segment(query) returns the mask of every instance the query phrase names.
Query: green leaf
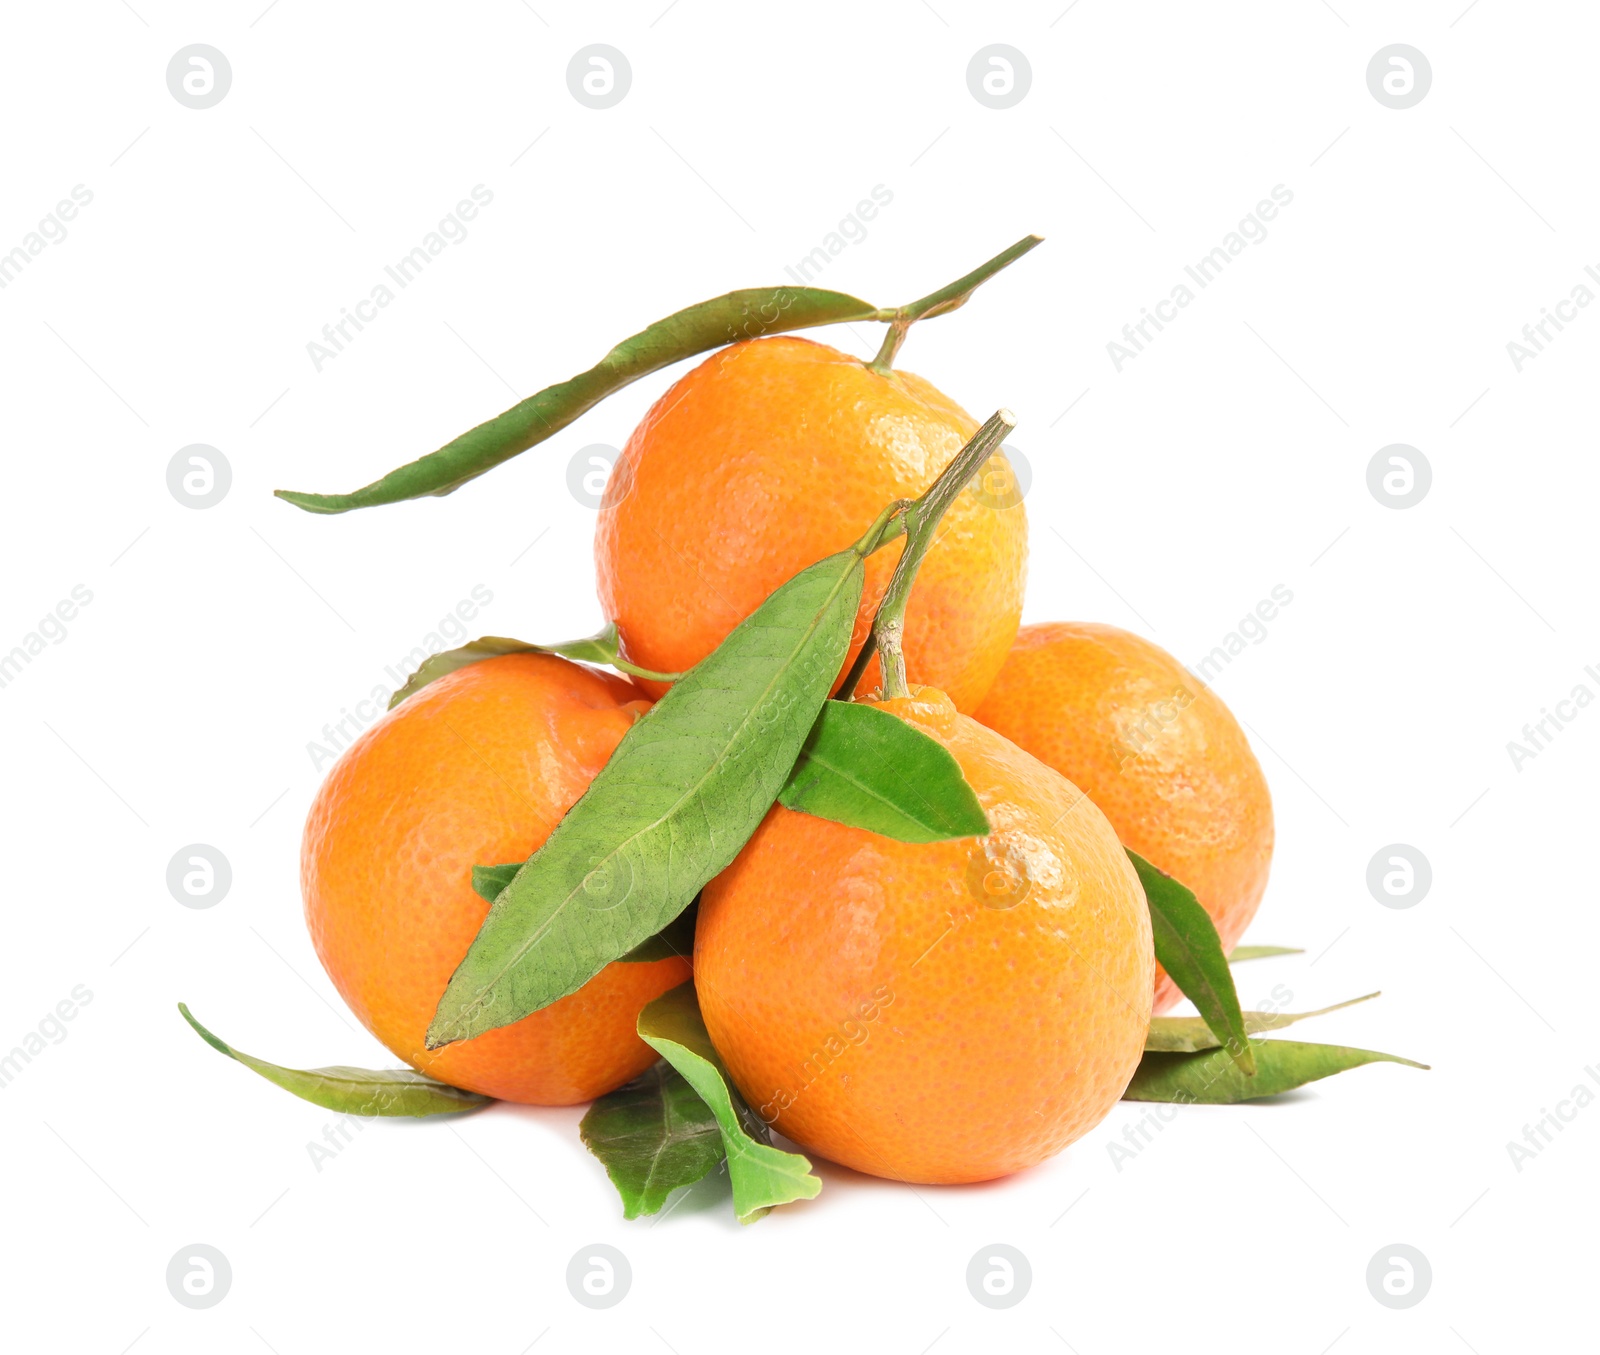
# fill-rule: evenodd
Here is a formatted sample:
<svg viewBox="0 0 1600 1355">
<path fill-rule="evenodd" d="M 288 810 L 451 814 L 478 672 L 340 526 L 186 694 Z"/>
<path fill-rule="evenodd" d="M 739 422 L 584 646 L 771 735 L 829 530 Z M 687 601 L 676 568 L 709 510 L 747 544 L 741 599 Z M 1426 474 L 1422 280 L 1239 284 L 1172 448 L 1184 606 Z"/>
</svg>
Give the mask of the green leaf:
<svg viewBox="0 0 1600 1355">
<path fill-rule="evenodd" d="M 305 1070 L 288 1069 L 235 1050 L 200 1024 L 182 1002 L 177 1007 L 184 1019 L 209 1045 L 291 1093 L 326 1109 L 354 1115 L 420 1117 L 474 1110 L 490 1103 L 491 1098 L 449 1086 L 410 1069 L 370 1070 L 339 1066 Z"/>
<path fill-rule="evenodd" d="M 621 658 L 618 631 L 614 623 L 609 624 L 595 635 L 572 641 L 543 646 L 504 637 L 482 637 L 458 648 L 429 656 L 389 700 L 388 708 L 392 709 L 427 685 L 456 670 L 484 660 L 517 653 L 535 653 L 557 655 L 574 661 L 613 667 L 637 676 L 668 681 L 676 679 L 679 674 L 661 673 L 631 665 Z"/>
<path fill-rule="evenodd" d="M 492 904 L 526 862 L 519 861 L 500 865 L 488 866 L 472 866 L 472 884 L 474 891 L 487 902 Z"/>
<path fill-rule="evenodd" d="M 694 950 L 698 908 L 698 899 L 659 931 L 617 958 L 619 962 L 636 963 L 651 962 L 676 956 L 691 960 Z"/>
<path fill-rule="evenodd" d="M 709 879 L 727 866 L 759 825 L 790 771 L 844 661 L 863 585 L 863 559 L 878 540 L 871 532 L 857 545 L 805 569 L 774 593 L 628 730 L 599 775 L 493 904 L 476 938 L 445 990 L 427 1034 L 430 1049 L 511 1023 L 575 990 L 681 913 Z"/>
<path fill-rule="evenodd" d="M 617 959 L 621 962 L 649 962 L 677 956 L 687 958 L 693 955 L 697 905 L 692 905 L 668 924 L 663 929 Z M 495 866 L 474 866 L 472 870 L 473 889 L 491 905 L 525 863 L 514 862 Z"/>
<path fill-rule="evenodd" d="M 1234 948 L 1228 955 L 1228 963 L 1233 964 L 1254 960 L 1294 954 L 1305 954 L 1304 950 L 1299 948 L 1265 945 L 1241 945 Z"/>
<path fill-rule="evenodd" d="M 809 1159 L 771 1147 L 769 1131 L 739 1095 L 710 1040 L 702 1019 L 693 983 L 688 981 L 645 1006 L 638 1019 L 638 1034 L 679 1071 L 716 1117 L 727 1158 L 735 1212 L 741 1223 L 749 1223 L 777 1205 L 817 1196 L 822 1181 L 811 1173 Z"/>
<path fill-rule="evenodd" d="M 1425 1070 L 1429 1066 L 1393 1055 L 1356 1048 L 1275 1040 L 1252 1042 L 1256 1067 L 1254 1076 L 1246 1076 L 1222 1048 L 1193 1053 L 1146 1052 L 1122 1099 L 1193 1104 L 1231 1104 L 1285 1092 L 1319 1079 L 1373 1062 L 1391 1062 Z"/>
<path fill-rule="evenodd" d="M 590 370 L 541 391 L 434 452 L 397 469 L 352 494 L 325 495 L 279 490 L 276 495 L 310 512 L 335 513 L 429 495 L 444 495 L 559 431 L 611 393 L 664 366 L 726 344 L 821 325 L 859 321 L 890 322 L 895 348 L 912 322 L 950 312 L 965 304 L 977 287 L 1042 241 L 1031 234 L 953 283 L 901 308 L 876 308 L 853 296 L 821 289 L 788 286 L 739 290 L 683 309 L 618 344 Z"/>
<path fill-rule="evenodd" d="M 1215 927 L 1192 891 L 1129 849 L 1128 854 L 1144 888 L 1151 915 L 1155 957 L 1180 989 L 1195 1005 L 1202 1018 L 1247 1076 L 1254 1072 L 1254 1062 L 1232 976 Z"/>
<path fill-rule="evenodd" d="M 888 314 L 855 297 L 822 289 L 785 286 L 739 290 L 680 310 L 619 343 L 591 369 L 540 391 L 433 452 L 396 469 L 362 488 L 347 494 L 322 494 L 277 490 L 277 496 L 310 512 L 330 514 L 426 496 L 447 494 L 503 462 L 552 436 L 606 397 L 643 376 L 684 359 L 733 342 L 827 324 L 888 318 Z"/>
<path fill-rule="evenodd" d="M 1221 1041 L 1201 1017 L 1152 1017 L 1145 1045 L 1146 1051 L 1193 1052 L 1219 1047 Z M 1245 1011 L 1243 1017 L 1245 1029 L 1252 1035 L 1281 1029 L 1302 1020 L 1326 1014 L 1379 997 L 1378 991 L 1313 1011 L 1301 1013 Z"/>
<path fill-rule="evenodd" d="M 937 740 L 888 712 L 871 706 L 833 700 L 827 701 L 778 799 L 786 807 L 911 843 L 926 843 L 988 834 L 990 823 L 953 755 Z"/>
<path fill-rule="evenodd" d="M 723 1161 L 725 1154 L 720 1127 L 710 1108 L 672 1065 L 662 1060 L 629 1084 L 596 1100 L 578 1125 L 582 1141 L 602 1164 L 622 1199 L 627 1220 L 658 1212 L 675 1189 L 700 1181 Z"/>
</svg>

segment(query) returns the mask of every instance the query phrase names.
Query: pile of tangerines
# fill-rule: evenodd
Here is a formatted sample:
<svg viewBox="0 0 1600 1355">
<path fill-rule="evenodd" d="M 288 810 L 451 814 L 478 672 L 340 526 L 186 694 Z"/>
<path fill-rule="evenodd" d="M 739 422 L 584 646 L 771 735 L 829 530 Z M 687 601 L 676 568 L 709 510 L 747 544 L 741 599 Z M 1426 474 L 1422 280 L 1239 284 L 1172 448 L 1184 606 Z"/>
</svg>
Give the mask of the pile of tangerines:
<svg viewBox="0 0 1600 1355">
<path fill-rule="evenodd" d="M 474 868 L 530 861 L 678 675 L 689 674 L 789 579 L 854 542 L 888 505 L 918 502 L 980 429 L 960 403 L 893 363 L 912 314 L 873 313 L 891 324 L 891 341 L 872 363 L 789 333 L 734 338 L 662 393 L 622 449 L 600 509 L 595 546 L 599 599 L 616 637 L 614 672 L 552 652 L 476 650 L 407 693 L 333 767 L 310 809 L 301 858 L 305 915 L 317 953 L 339 992 L 369 1030 L 429 1086 L 534 1105 L 665 1106 L 667 1068 L 638 1032 L 644 1008 L 692 981 L 713 1062 L 747 1133 L 777 1132 L 802 1149 L 876 1176 L 922 1183 L 972 1182 L 1010 1174 L 1053 1155 L 1098 1123 L 1124 1093 L 1144 1057 L 1152 1019 L 1181 996 L 1155 959 L 1147 895 L 1126 848 L 1194 891 L 1225 953 L 1237 942 L 1262 900 L 1275 838 L 1269 789 L 1241 728 L 1222 701 L 1155 643 L 1108 624 L 1063 621 L 1021 626 L 1028 553 L 1028 517 L 1002 449 L 949 502 L 918 563 L 892 651 L 874 647 L 874 622 L 912 535 L 871 554 L 841 680 L 854 669 L 849 695 L 905 722 L 951 753 L 991 827 L 988 835 L 911 842 L 775 803 L 650 958 L 617 958 L 559 1000 L 469 1039 L 430 1040 L 430 1022 L 492 906 Z M 803 288 L 790 293 L 767 331 L 804 316 Z M 336 1068 L 300 1094 L 338 1105 Z"/>
</svg>

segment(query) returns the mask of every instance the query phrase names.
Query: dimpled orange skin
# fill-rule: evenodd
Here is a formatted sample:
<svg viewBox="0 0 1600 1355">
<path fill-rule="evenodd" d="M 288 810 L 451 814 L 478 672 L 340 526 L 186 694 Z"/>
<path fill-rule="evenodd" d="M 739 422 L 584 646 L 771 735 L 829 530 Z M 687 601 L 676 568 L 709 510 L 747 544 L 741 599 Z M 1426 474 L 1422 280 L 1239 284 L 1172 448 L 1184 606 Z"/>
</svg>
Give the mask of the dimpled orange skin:
<svg viewBox="0 0 1600 1355">
<path fill-rule="evenodd" d="M 597 587 L 607 615 L 618 624 L 626 658 L 651 671 L 682 672 L 707 655 L 738 623 L 795 573 L 854 542 L 889 502 L 924 491 L 978 427 L 970 415 L 921 378 L 900 370 L 881 377 L 856 358 L 805 339 L 776 337 L 733 344 L 689 372 L 653 406 L 629 439 L 607 484 L 596 536 Z M 987 502 L 969 487 L 948 510 L 910 596 L 904 649 L 910 680 L 945 689 L 962 710 L 974 710 L 1001 666 L 1019 625 L 1026 570 L 1027 519 L 1021 502 L 1006 506 L 1010 466 L 999 453 L 985 469 Z M 896 542 L 870 558 L 850 658 L 860 646 L 904 542 Z M 878 681 L 875 661 L 860 688 Z M 665 688 L 642 682 L 657 697 Z"/>
<path fill-rule="evenodd" d="M 577 1104 L 613 1089 L 648 1067 L 657 1057 L 635 1034 L 640 1007 L 690 976 L 689 963 L 679 958 L 636 964 L 613 963 L 578 991 L 511 1025 L 430 1053 L 423 1039 L 439 998 L 490 907 L 471 887 L 471 867 L 526 859 L 593 779 L 647 702 L 627 681 L 551 656 L 524 654 L 490 659 L 458 670 L 421 689 L 363 734 L 332 769 L 313 803 L 302 844 L 302 886 L 307 921 L 318 956 L 341 995 L 369 1030 L 405 1063 L 447 1083 L 505 1100 L 546 1105 Z"/>
<path fill-rule="evenodd" d="M 1080 785 L 1108 817 L 1127 846 L 1192 889 L 1213 920 L 1226 950 L 1233 948 L 1256 913 L 1267 882 L 1274 842 L 1273 810 L 1265 778 L 1240 726 L 1221 700 L 1168 653 L 1151 642 L 1113 626 L 1091 623 L 1050 623 L 1023 627 L 1000 675 L 977 714 L 979 719 Z M 1182 995 L 1158 966 L 1155 1011 L 1167 1010 Z"/>
<path fill-rule="evenodd" d="M 1153 959 L 1149 918 L 1140 885 L 1106 818 L 1065 779 L 924 687 L 910 698 L 874 702 L 942 742 L 955 755 L 991 821 L 990 837 L 913 846 L 775 805 L 738 859 L 702 893 L 695 957 L 697 991 L 708 1031 L 742 1093 L 763 1118 L 808 1150 L 869 1174 L 921 1183 L 973 1182 L 1008 1175 L 1053 1155 L 1099 1122 L 1120 1097 L 1139 1062 L 1150 1016 Z M 1021 899 L 1006 909 L 981 903 L 985 879 L 1004 902 L 1006 880 L 1018 880 Z"/>
</svg>

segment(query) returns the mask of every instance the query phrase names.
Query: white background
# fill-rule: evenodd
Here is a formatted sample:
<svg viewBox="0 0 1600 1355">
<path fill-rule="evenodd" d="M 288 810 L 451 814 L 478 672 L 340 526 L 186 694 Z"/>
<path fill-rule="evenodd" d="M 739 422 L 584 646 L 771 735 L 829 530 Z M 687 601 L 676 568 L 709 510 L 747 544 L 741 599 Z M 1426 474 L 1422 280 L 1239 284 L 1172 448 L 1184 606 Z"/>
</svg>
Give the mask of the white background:
<svg viewBox="0 0 1600 1355">
<path fill-rule="evenodd" d="M 1505 745 L 1600 663 L 1592 590 L 1597 312 L 1585 311 L 1518 373 L 1505 346 L 1600 264 L 1592 140 L 1598 24 L 1585 6 L 1301 0 L 1233 6 L 888 1 L 775 6 L 491 0 L 452 6 L 104 0 L 7 8 L 0 77 L 5 144 L 0 251 L 18 244 L 79 183 L 94 201 L 0 293 L 5 502 L 0 650 L 82 584 L 94 600 L 0 695 L 8 908 L 0 966 L 0 1049 L 21 1041 L 80 983 L 94 997 L 0 1095 L 5 1154 L 4 1327 L 17 1349 L 108 1352 L 384 1349 L 783 1351 L 1525 1351 L 1590 1340 L 1597 1108 L 1586 1108 L 1519 1172 L 1506 1148 L 1600 1063 L 1588 998 L 1597 933 L 1588 855 L 1600 710 L 1590 707 L 1518 771 Z M 1313 1007 L 1381 987 L 1383 999 L 1304 1029 L 1307 1036 L 1398 1051 L 1434 1069 L 1365 1068 L 1266 1106 L 1186 1109 L 1120 1171 L 1107 1150 L 1148 1108 L 1127 1103 L 1054 1162 L 985 1188 L 909 1190 L 822 1166 L 822 1197 L 740 1229 L 713 1180 L 661 1220 L 627 1224 L 570 1111 L 502 1108 L 452 1123 L 371 1123 L 319 1172 L 306 1147 L 335 1119 L 221 1060 L 180 1023 L 178 999 L 239 1047 L 291 1065 L 391 1062 L 341 1006 L 301 925 L 296 866 L 300 825 L 319 778 L 306 748 L 477 584 L 494 593 L 477 630 L 554 640 L 594 629 L 589 512 L 566 492 L 566 463 L 585 444 L 618 444 L 675 372 L 648 379 L 457 495 L 329 519 L 298 513 L 271 489 L 349 490 L 589 362 L 650 319 L 732 287 L 777 283 L 880 183 L 894 200 L 816 281 L 891 306 L 935 288 L 1031 230 L 1048 240 L 956 314 L 918 327 L 900 358 L 981 416 L 1008 404 L 1034 474 L 1029 619 L 1096 618 L 1142 631 L 1194 663 L 1279 583 L 1294 600 L 1215 683 L 1249 729 L 1276 796 L 1278 859 L 1251 941 L 1305 946 L 1307 954 L 1239 969 L 1244 1003 Z M 469 232 L 319 373 L 305 349 L 478 183 L 494 195 Z M 1294 200 L 1230 269 L 1119 373 L 1105 347 L 1280 183 Z M 598 1240 L 623 1249 L 635 1278 L 622 1305 L 592 1313 L 567 1294 L 567 1259 Z M 964 1283 L 969 1257 L 1001 1241 L 1031 1258 L 1033 1291 L 1009 1312 L 979 1307 Z M 226 1300 L 196 1313 L 168 1295 L 167 1260 L 195 1241 L 221 1248 L 234 1272 Z M 212 910 L 180 908 L 164 885 L 168 859 L 194 841 L 226 854 L 234 885 Z M 1408 1312 L 1380 1307 L 1364 1282 L 1370 1257 L 1401 1241 L 1430 1258 L 1432 1292 Z M 1435 882 L 1416 908 L 1380 908 L 1364 885 L 1368 860 L 1394 841 L 1423 851 Z M 226 99 L 197 112 L 167 92 L 168 58 L 195 41 L 222 49 L 234 73 Z M 1396 112 L 1368 93 L 1368 58 L 1396 41 L 1420 47 L 1434 71 L 1426 99 Z M 197 512 L 167 492 L 168 460 L 190 442 L 221 448 L 234 478 L 220 505 Z M 1422 449 L 1434 482 L 1420 505 L 1396 512 L 1368 492 L 1368 460 L 1395 441 Z M 587 109 L 567 89 L 568 59 L 595 41 L 626 53 L 633 86 L 613 109 Z M 985 108 L 967 89 L 968 60 L 991 42 L 1025 53 L 1032 87 L 1012 109 Z M 881 332 L 865 325 L 816 335 L 866 356 Z"/>
</svg>

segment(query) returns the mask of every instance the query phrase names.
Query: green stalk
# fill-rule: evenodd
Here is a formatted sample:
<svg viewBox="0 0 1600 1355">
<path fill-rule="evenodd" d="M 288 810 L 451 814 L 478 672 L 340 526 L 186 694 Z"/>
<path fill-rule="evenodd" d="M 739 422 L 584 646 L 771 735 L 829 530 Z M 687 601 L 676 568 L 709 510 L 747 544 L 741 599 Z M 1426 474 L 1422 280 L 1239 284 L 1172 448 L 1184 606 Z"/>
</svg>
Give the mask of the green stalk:
<svg viewBox="0 0 1600 1355">
<path fill-rule="evenodd" d="M 1042 237 L 1030 234 L 954 282 L 881 318 L 889 320 L 889 327 L 879 351 L 870 366 L 871 370 L 881 375 L 887 375 L 912 324 L 919 320 L 945 314 L 964 305 L 978 286 L 1042 242 Z"/>
<path fill-rule="evenodd" d="M 933 541 L 944 513 L 998 449 L 1015 426 L 1015 418 L 1008 409 L 1000 409 L 986 421 L 923 495 L 905 507 L 899 517 L 907 543 L 874 618 L 872 631 L 853 664 L 839 692 L 839 699 L 850 699 L 876 649 L 882 659 L 884 697 L 909 696 L 903 653 L 904 616 L 917 572 Z M 901 534 L 897 531 L 884 534 L 878 545 Z"/>
<path fill-rule="evenodd" d="M 683 672 L 662 672 L 637 666 L 619 656 L 609 661 L 610 665 L 623 673 L 646 680 L 668 683 L 675 682 L 683 676 Z"/>
</svg>

